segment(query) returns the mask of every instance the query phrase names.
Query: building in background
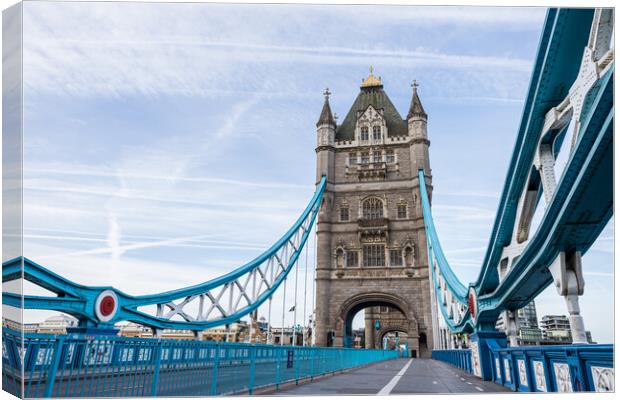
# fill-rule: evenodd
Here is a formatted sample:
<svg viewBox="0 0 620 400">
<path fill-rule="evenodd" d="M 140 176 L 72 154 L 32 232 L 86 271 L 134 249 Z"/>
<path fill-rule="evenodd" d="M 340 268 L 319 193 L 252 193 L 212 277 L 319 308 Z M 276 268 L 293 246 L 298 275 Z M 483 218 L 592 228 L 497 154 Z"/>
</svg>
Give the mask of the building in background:
<svg viewBox="0 0 620 400">
<path fill-rule="evenodd" d="M 541 344 L 572 344 L 572 337 L 569 319 L 564 315 L 544 315 L 541 320 L 542 340 Z M 590 331 L 585 331 L 588 344 L 589 343 L 594 343 Z"/>
<path fill-rule="evenodd" d="M 538 324 L 536 308 L 535 301 L 532 301 L 524 307 L 518 310 L 517 319 L 518 317 L 519 328 L 538 328 Z"/>
<path fill-rule="evenodd" d="M 46 319 L 42 322 L 38 324 L 37 333 L 50 334 L 67 334 L 67 328 L 77 327 L 79 321 L 75 318 L 67 315 L 61 314 L 62 315 L 53 316 Z"/>
<path fill-rule="evenodd" d="M 538 325 L 538 321 L 535 301 L 533 300 L 525 306 L 517 311 L 517 333 L 519 345 L 540 345 L 543 338 L 542 332 Z M 503 312 L 498 319 L 496 325 L 496 329 L 506 332 L 505 314 Z"/>
<path fill-rule="evenodd" d="M 16 331 L 21 331 L 25 334 L 31 333 L 52 334 L 67 334 L 67 328 L 77 327 L 79 321 L 75 318 L 64 314 L 60 314 L 55 316 L 50 317 L 39 323 L 32 323 L 22 324 L 12 320 L 3 318 L 2 321 L 2 326 Z"/>
<path fill-rule="evenodd" d="M 16 321 L 2 317 L 2 324 L 3 328 L 7 328 L 16 331 L 23 332 L 24 334 L 31 333 L 37 333 L 39 323 L 30 323 L 22 324 Z"/>
<path fill-rule="evenodd" d="M 565 315 L 544 315 L 541 320 L 541 325 L 543 338 L 545 341 L 549 341 L 563 343 L 572 343 L 572 337 L 570 327 L 570 323 L 568 319 Z"/>
<path fill-rule="evenodd" d="M 159 336 L 163 339 L 186 340 L 200 340 L 222 342 L 244 342 L 248 339 L 249 327 L 248 323 L 241 321 L 237 321 L 228 327 L 224 326 L 213 327 L 205 330 L 197 337 L 192 331 L 175 329 L 164 329 Z M 116 326 L 119 330 L 118 335 L 126 337 L 150 338 L 154 337 L 153 332 L 150 328 L 131 322 L 122 324 Z M 260 334 L 259 330 L 254 334 Z"/>
</svg>

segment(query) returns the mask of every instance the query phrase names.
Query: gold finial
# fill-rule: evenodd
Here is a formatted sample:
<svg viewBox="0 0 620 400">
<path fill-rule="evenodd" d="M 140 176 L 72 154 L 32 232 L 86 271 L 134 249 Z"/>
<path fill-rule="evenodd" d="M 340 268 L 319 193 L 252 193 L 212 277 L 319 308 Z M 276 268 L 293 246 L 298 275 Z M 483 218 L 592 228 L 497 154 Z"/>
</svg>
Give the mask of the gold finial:
<svg viewBox="0 0 620 400">
<path fill-rule="evenodd" d="M 373 75 L 373 68 L 371 65 L 369 69 L 370 70 L 369 77 L 362 81 L 362 83 L 361 87 L 369 87 L 380 86 L 382 85 L 380 76 L 379 78 L 378 78 Z"/>
<path fill-rule="evenodd" d="M 324 92 L 325 93 L 323 93 L 326 99 L 327 100 L 331 94 L 331 92 L 330 92 L 328 87 L 327 87 Z"/>
<path fill-rule="evenodd" d="M 413 87 L 414 91 L 417 91 L 417 89 L 419 85 L 417 82 L 418 81 L 414 79 L 412 85 L 411 83 L 411 87 Z"/>
</svg>

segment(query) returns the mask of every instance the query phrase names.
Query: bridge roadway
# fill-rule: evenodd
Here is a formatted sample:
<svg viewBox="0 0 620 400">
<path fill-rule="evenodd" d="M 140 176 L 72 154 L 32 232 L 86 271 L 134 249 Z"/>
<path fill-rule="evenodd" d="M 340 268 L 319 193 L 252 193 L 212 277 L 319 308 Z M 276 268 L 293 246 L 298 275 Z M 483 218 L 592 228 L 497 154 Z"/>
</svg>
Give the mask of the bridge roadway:
<svg viewBox="0 0 620 400">
<path fill-rule="evenodd" d="M 305 395 L 376 395 L 430 393 L 486 393 L 511 392 L 508 388 L 486 381 L 440 361 L 429 359 L 410 359 L 400 358 L 370 365 L 353 371 L 324 378 L 309 383 L 291 387 L 278 391 L 276 395 L 288 396 Z"/>
</svg>

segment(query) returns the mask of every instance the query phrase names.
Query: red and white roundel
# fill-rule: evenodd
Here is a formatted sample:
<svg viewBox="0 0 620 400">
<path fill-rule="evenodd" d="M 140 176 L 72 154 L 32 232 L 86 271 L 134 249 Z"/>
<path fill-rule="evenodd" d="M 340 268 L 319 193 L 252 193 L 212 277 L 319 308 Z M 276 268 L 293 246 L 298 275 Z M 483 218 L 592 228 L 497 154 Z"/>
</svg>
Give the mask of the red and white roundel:
<svg viewBox="0 0 620 400">
<path fill-rule="evenodd" d="M 470 287 L 468 295 L 468 308 L 470 312 L 472 319 L 476 320 L 475 319 L 477 314 L 477 300 L 475 291 L 474 287 Z"/>
<path fill-rule="evenodd" d="M 114 291 L 110 290 L 103 290 L 98 296 L 95 302 L 95 313 L 97 317 L 100 321 L 105 322 L 109 321 L 113 318 L 117 311 L 118 307 L 118 299 Z"/>
</svg>

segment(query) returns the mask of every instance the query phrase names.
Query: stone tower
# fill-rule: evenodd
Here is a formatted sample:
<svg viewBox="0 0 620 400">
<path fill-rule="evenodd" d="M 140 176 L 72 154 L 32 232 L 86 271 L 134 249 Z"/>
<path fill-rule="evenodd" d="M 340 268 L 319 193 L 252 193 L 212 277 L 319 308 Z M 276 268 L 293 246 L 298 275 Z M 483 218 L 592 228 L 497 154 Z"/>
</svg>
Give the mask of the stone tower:
<svg viewBox="0 0 620 400">
<path fill-rule="evenodd" d="M 352 346 L 352 319 L 359 310 L 366 309 L 366 347 L 375 347 L 381 336 L 393 331 L 406 332 L 411 355 L 429 357 L 433 338 L 433 323 L 425 233 L 419 193 L 418 170 L 424 169 L 429 196 L 432 191 L 427 132 L 427 115 L 419 98 L 415 81 L 407 119 L 402 118 L 383 89 L 381 78 L 376 77 L 371 74 L 363 81 L 358 95 L 341 125 L 336 124 L 329 102 L 329 90 L 324 91 L 325 100 L 317 125 L 317 183 L 323 175 L 327 177 L 327 186 L 318 217 L 317 230 L 316 320 L 315 341 L 318 346 Z M 373 325 L 374 315 L 391 316 Z"/>
</svg>

